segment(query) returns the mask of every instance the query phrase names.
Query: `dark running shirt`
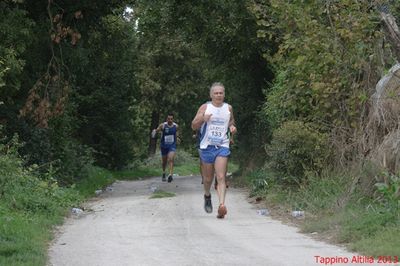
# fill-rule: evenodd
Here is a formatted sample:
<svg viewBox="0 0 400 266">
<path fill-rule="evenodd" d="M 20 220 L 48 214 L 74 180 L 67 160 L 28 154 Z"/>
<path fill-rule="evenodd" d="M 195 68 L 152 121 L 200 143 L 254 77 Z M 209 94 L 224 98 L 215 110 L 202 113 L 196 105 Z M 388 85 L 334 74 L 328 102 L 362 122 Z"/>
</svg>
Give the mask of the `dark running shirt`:
<svg viewBox="0 0 400 266">
<path fill-rule="evenodd" d="M 174 122 L 172 126 L 173 127 L 169 127 L 167 122 L 164 122 L 161 138 L 161 147 L 164 148 L 175 147 L 176 149 L 176 138 L 177 126 Z"/>
</svg>

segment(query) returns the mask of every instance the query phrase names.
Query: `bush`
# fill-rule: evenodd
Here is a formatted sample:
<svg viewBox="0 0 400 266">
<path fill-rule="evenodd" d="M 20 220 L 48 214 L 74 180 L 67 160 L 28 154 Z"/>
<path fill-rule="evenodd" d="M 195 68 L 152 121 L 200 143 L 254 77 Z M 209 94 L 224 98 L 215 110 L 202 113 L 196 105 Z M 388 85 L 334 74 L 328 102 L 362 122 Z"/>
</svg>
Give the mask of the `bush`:
<svg viewBox="0 0 400 266">
<path fill-rule="evenodd" d="M 385 172 L 383 173 L 384 177 L 384 182 L 380 182 L 375 184 L 376 187 L 380 194 L 381 194 L 378 200 L 382 203 L 382 205 L 386 208 L 388 212 L 397 214 L 400 218 L 400 177 L 397 175 L 392 174 Z"/>
<path fill-rule="evenodd" d="M 77 140 L 71 137 L 73 130 L 70 125 L 74 122 L 67 114 L 63 117 L 59 117 L 50 121 L 50 128 L 42 128 L 34 127 L 26 121 L 20 120 L 18 125 L 14 128 L 8 128 L 9 135 L 12 132 L 19 132 L 20 142 L 24 143 L 19 145 L 18 152 L 24 160 L 24 166 L 35 165 L 39 165 L 34 175 L 40 177 L 50 171 L 53 171 L 53 177 L 62 185 L 70 185 L 86 177 L 87 173 L 87 167 L 94 163 L 93 149 L 88 146 L 82 144 Z"/>
<path fill-rule="evenodd" d="M 44 173 L 39 177 L 37 164 L 29 167 L 24 167 L 24 162 L 20 157 L 17 152 L 19 145 L 17 136 L 15 136 L 7 145 L 0 144 L 0 201 L 11 210 L 15 210 L 25 212 L 35 212 L 53 213 L 63 206 L 69 206 L 79 201 L 80 199 L 77 192 L 66 188 L 60 188 L 57 182 L 54 178 L 54 173 L 51 166 L 48 171 Z"/>
<path fill-rule="evenodd" d="M 306 124 L 299 121 L 289 121 L 284 123 L 281 127 L 274 131 L 271 144 L 267 146 L 267 153 L 269 157 L 267 163 L 267 167 L 278 174 L 280 180 L 291 184 L 299 184 L 304 178 L 307 172 L 312 172 L 315 174 L 319 174 L 324 166 L 328 165 L 327 160 L 329 156 L 329 151 L 327 143 L 327 135 L 319 132 L 317 130 L 313 129 L 311 124 Z"/>
<path fill-rule="evenodd" d="M 274 185 L 274 179 L 269 172 L 268 172 L 263 169 L 257 169 L 252 171 L 245 175 L 245 181 L 247 185 L 251 188 L 250 196 L 261 196 L 267 193 L 268 189 Z"/>
</svg>

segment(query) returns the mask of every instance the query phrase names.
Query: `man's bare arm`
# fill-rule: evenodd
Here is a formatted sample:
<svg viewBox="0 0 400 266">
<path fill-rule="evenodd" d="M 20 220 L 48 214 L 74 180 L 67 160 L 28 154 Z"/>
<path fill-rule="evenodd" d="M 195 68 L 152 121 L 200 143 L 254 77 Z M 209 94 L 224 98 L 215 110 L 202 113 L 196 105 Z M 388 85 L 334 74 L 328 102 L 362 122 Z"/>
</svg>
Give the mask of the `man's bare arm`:
<svg viewBox="0 0 400 266">
<path fill-rule="evenodd" d="M 157 132 L 159 132 L 163 130 L 163 123 L 161 123 L 156 129 Z"/>
<path fill-rule="evenodd" d="M 230 114 L 229 128 L 232 135 L 236 133 L 237 131 L 237 129 L 235 125 L 235 121 L 233 111 L 233 109 L 231 105 L 229 105 L 229 108 L 231 115 Z"/>
<path fill-rule="evenodd" d="M 205 119 L 205 113 L 204 115 L 207 106 L 208 105 L 204 104 L 198 109 L 197 113 L 192 122 L 192 129 L 194 130 L 198 130 L 201 126 L 206 120 Z"/>
<path fill-rule="evenodd" d="M 180 133 L 180 129 L 177 123 L 176 126 L 176 138 L 177 144 L 180 144 L 181 142 Z"/>
</svg>

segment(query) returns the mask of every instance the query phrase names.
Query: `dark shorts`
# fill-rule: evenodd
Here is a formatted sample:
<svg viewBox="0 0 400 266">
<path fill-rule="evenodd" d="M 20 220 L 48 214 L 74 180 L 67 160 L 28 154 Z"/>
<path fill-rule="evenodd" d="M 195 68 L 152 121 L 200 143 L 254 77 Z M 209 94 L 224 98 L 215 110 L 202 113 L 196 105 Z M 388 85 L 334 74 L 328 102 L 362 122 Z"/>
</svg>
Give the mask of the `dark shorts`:
<svg viewBox="0 0 400 266">
<path fill-rule="evenodd" d="M 229 157 L 230 153 L 230 149 L 225 147 L 218 147 L 211 145 L 210 145 L 205 149 L 200 149 L 200 157 L 202 162 L 206 163 L 211 164 L 215 163 L 216 158 L 219 157 Z"/>
<path fill-rule="evenodd" d="M 168 147 L 160 147 L 162 157 L 163 156 L 167 156 L 169 152 L 174 152 L 176 151 L 176 147 L 172 146 Z"/>
</svg>

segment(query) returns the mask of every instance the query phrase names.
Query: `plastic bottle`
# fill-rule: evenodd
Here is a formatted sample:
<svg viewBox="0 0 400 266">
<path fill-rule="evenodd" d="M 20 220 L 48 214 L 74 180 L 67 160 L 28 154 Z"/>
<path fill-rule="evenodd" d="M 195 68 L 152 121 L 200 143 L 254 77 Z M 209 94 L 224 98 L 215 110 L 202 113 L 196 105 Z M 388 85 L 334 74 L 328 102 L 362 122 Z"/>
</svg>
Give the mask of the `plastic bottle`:
<svg viewBox="0 0 400 266">
<path fill-rule="evenodd" d="M 71 211 L 72 213 L 78 215 L 84 212 L 83 211 L 83 210 L 79 208 L 72 208 Z"/>
<path fill-rule="evenodd" d="M 292 216 L 297 218 L 298 217 L 303 217 L 305 213 L 303 212 L 305 211 L 296 210 L 294 211 L 292 211 Z"/>
<path fill-rule="evenodd" d="M 261 209 L 257 210 L 257 213 L 260 215 L 266 216 L 269 215 L 269 211 L 266 209 Z"/>
</svg>

